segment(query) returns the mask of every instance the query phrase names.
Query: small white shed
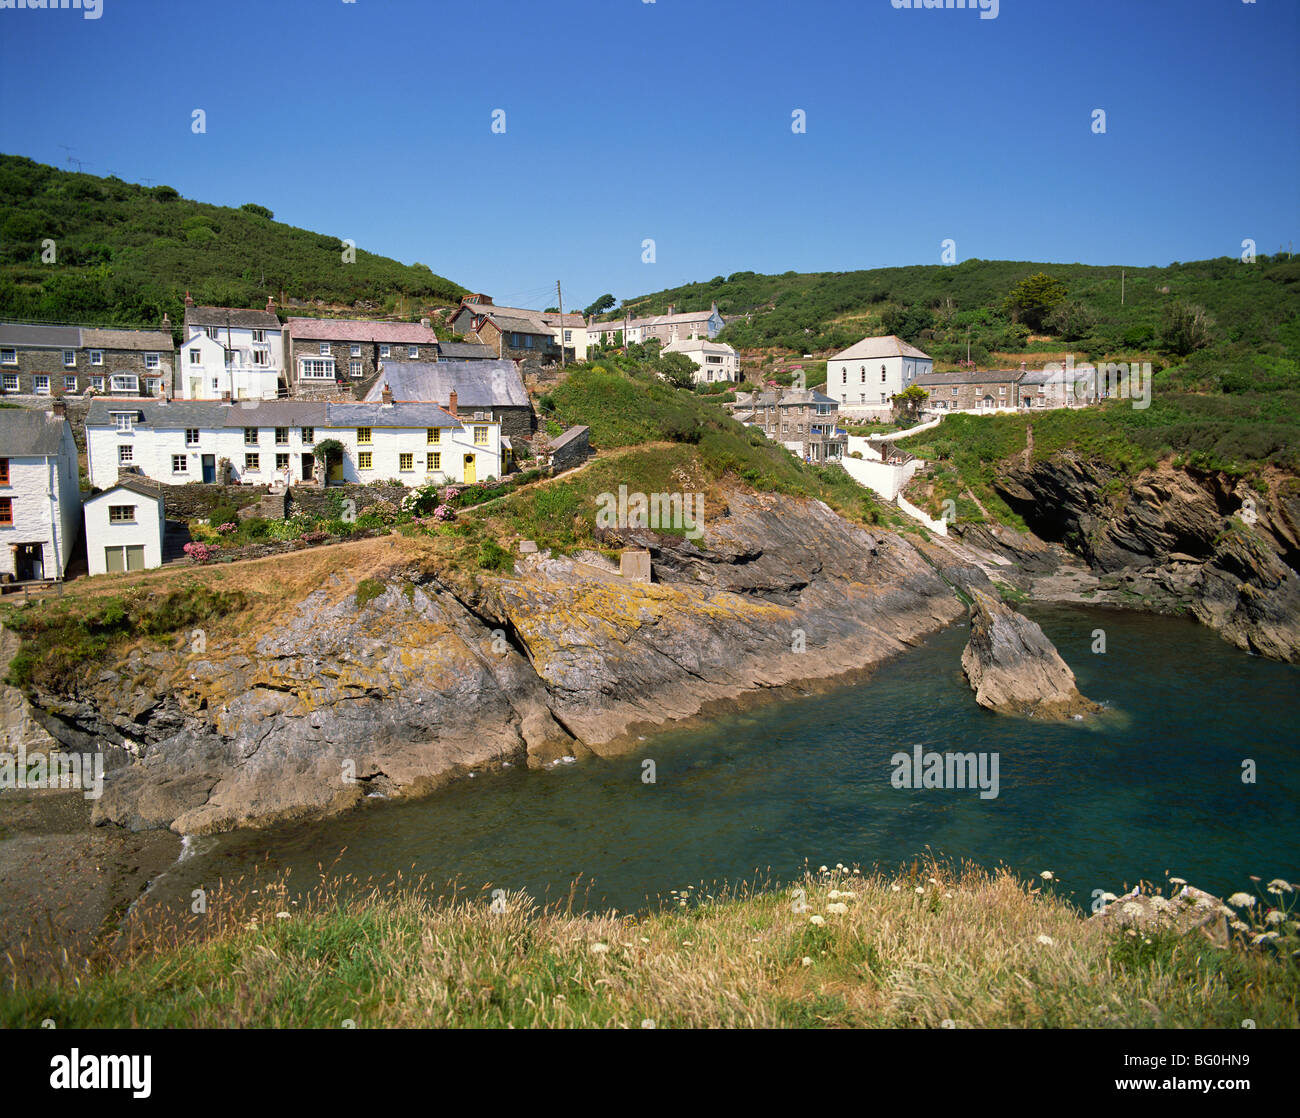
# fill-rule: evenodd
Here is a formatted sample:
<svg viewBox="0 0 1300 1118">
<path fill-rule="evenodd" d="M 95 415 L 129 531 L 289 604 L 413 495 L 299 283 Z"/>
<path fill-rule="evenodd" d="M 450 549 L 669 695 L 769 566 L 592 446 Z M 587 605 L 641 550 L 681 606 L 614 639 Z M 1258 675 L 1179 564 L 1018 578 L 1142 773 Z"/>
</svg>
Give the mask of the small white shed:
<svg viewBox="0 0 1300 1118">
<path fill-rule="evenodd" d="M 161 566 L 165 525 L 164 502 L 160 486 L 141 479 L 128 479 L 87 499 L 84 505 L 85 535 L 89 571 L 90 575 L 148 569 Z"/>
</svg>

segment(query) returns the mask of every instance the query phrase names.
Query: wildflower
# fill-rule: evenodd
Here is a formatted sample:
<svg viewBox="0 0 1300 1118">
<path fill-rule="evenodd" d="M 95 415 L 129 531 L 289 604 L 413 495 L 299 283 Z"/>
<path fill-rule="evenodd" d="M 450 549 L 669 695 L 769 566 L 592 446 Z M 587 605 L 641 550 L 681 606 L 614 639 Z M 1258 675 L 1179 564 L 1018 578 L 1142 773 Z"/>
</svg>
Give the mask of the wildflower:
<svg viewBox="0 0 1300 1118">
<path fill-rule="evenodd" d="M 806 956 L 802 958 L 801 963 L 802 966 L 807 967 L 812 965 L 812 959 Z"/>
<path fill-rule="evenodd" d="M 1267 923 L 1276 925 L 1282 923 L 1285 918 L 1285 913 L 1279 910 L 1272 910 L 1264 917 Z"/>
<path fill-rule="evenodd" d="M 1136 937 L 1137 934 L 1135 929 L 1129 927 L 1126 931 L 1126 935 L 1132 937 Z"/>
<path fill-rule="evenodd" d="M 847 913 L 848 909 L 847 905 L 837 902 L 828 904 L 827 908 L 827 912 L 833 914 L 843 914 Z"/>
<path fill-rule="evenodd" d="M 896 884 L 891 884 L 890 888 L 892 892 L 901 892 L 901 886 L 895 883 Z"/>
<path fill-rule="evenodd" d="M 829 872 L 827 865 L 820 865 L 818 872 L 823 874 Z"/>
<path fill-rule="evenodd" d="M 1179 877 L 1171 877 L 1169 880 L 1171 885 L 1185 885 L 1187 884 L 1186 880 Z"/>
<path fill-rule="evenodd" d="M 815 914 L 809 920 L 810 924 L 817 926 L 821 926 L 825 924 L 824 918 L 819 915 Z"/>
<path fill-rule="evenodd" d="M 1054 940 L 1049 936 L 1045 934 L 1040 934 L 1035 941 L 1039 944 L 1046 946 L 1054 946 Z"/>
<path fill-rule="evenodd" d="M 1228 899 L 1228 904 L 1237 907 L 1244 907 L 1248 908 L 1253 907 L 1256 901 L 1255 897 L 1241 892 L 1231 895 Z"/>
<path fill-rule="evenodd" d="M 608 945 L 601 943 L 593 943 L 590 947 L 591 953 L 599 955 L 607 953 L 609 949 Z"/>
<path fill-rule="evenodd" d="M 920 895 L 924 895 L 924 888 L 918 885 L 914 890 L 916 894 Z"/>
<path fill-rule="evenodd" d="M 290 913 L 287 911 L 280 911 L 275 914 L 277 919 L 286 919 L 290 918 Z"/>
<path fill-rule="evenodd" d="M 1252 938 L 1251 942 L 1252 946 L 1257 946 L 1266 943 L 1272 942 L 1279 938 L 1279 933 L 1274 931 L 1270 931 L 1257 934 Z"/>
<path fill-rule="evenodd" d="M 1047 881 L 1054 880 L 1054 875 L 1052 871 L 1045 870 L 1040 873 L 1040 878 Z"/>
<path fill-rule="evenodd" d="M 1230 922 L 1230 926 L 1233 930 L 1244 933 L 1250 930 L 1249 925 L 1238 919 L 1235 919 Z"/>
<path fill-rule="evenodd" d="M 649 937 L 640 937 L 641 943 L 646 944 L 650 943 Z"/>
<path fill-rule="evenodd" d="M 1293 888 L 1291 884 L 1281 878 L 1271 880 L 1266 887 L 1267 891 L 1272 893 L 1279 894 L 1284 892 L 1289 893 L 1293 892 Z"/>
</svg>

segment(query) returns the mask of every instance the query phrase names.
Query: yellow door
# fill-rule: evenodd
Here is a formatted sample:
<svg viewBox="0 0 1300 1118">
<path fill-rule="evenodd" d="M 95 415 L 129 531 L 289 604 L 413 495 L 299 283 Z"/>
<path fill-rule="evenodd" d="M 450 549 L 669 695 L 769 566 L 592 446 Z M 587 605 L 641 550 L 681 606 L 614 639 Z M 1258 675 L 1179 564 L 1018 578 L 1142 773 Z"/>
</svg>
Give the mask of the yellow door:
<svg viewBox="0 0 1300 1118">
<path fill-rule="evenodd" d="M 472 484 L 476 482 L 476 459 L 474 454 L 469 453 L 464 456 L 464 481 L 468 484 Z"/>
<path fill-rule="evenodd" d="M 329 481 L 343 482 L 344 478 L 344 465 L 341 458 L 333 458 L 330 462 L 328 476 Z"/>
</svg>

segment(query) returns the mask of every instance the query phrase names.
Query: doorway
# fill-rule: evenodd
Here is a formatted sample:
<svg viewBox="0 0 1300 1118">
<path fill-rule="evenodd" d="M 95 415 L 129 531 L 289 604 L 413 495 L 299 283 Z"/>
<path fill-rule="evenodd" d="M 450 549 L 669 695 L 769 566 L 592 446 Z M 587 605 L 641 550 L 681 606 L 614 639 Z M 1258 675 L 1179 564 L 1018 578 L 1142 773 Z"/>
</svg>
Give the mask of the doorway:
<svg viewBox="0 0 1300 1118">
<path fill-rule="evenodd" d="M 201 461 L 202 477 L 203 484 L 213 484 L 216 480 L 216 472 L 215 455 L 204 454 Z"/>
<path fill-rule="evenodd" d="M 471 453 L 467 453 L 464 457 L 464 481 L 468 484 L 472 484 L 476 482 L 476 460 L 475 455 Z"/>
<path fill-rule="evenodd" d="M 301 455 L 301 478 L 303 482 L 311 481 L 313 477 L 314 463 L 314 455 L 305 453 Z"/>
<path fill-rule="evenodd" d="M 17 581 L 31 581 L 44 579 L 43 544 L 15 544 L 15 573 Z"/>
</svg>

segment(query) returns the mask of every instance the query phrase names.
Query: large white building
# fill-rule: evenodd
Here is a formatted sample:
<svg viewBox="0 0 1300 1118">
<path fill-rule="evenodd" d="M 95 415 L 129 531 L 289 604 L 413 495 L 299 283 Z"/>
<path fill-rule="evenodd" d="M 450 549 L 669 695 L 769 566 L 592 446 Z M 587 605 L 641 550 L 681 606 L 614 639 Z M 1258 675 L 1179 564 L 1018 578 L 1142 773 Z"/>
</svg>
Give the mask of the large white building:
<svg viewBox="0 0 1300 1118">
<path fill-rule="evenodd" d="M 283 329 L 269 299 L 265 311 L 195 305 L 187 292 L 183 336 L 176 363 L 174 395 L 182 400 L 256 400 L 277 398 L 284 374 L 284 352 Z"/>
<path fill-rule="evenodd" d="M 90 575 L 150 569 L 161 566 L 165 528 L 165 509 L 161 488 L 155 483 L 136 478 L 127 479 L 87 499 L 84 506 L 85 533 L 88 567 Z"/>
<path fill-rule="evenodd" d="M 656 338 L 663 345 L 695 338 L 715 339 L 725 324 L 715 302 L 708 311 L 679 312 L 670 304 L 667 314 L 635 318 L 626 315 L 624 319 L 588 324 L 588 343 L 593 346 L 599 344 L 614 345 L 621 339 L 624 345 L 639 344 Z"/>
<path fill-rule="evenodd" d="M 330 439 L 340 444 L 344 452 L 327 458 L 328 480 L 335 482 L 368 482 L 397 480 L 412 486 L 488 480 L 502 473 L 502 441 L 499 421 L 458 415 L 454 396 L 446 408 L 430 403 L 330 403 L 303 401 L 200 402 L 143 400 L 95 400 L 86 418 L 87 465 L 92 485 L 104 489 L 117 483 L 120 471 L 134 471 L 163 484 L 227 482 L 258 485 L 318 481 L 324 465 L 315 457 L 318 446 Z"/>
<path fill-rule="evenodd" d="M 0 577 L 18 581 L 62 579 L 80 529 L 81 513 L 76 444 L 61 401 L 55 401 L 51 412 L 14 408 L 0 409 Z"/>
<path fill-rule="evenodd" d="M 731 346 L 698 338 L 673 341 L 662 347 L 661 353 L 683 353 L 698 366 L 694 379 L 696 384 L 723 382 L 735 382 L 740 380 L 740 363 L 737 353 Z"/>
<path fill-rule="evenodd" d="M 892 412 L 892 397 L 902 392 L 918 378 L 933 372 L 933 358 L 898 337 L 891 335 L 866 338 L 830 358 L 827 363 L 826 393 L 838 402 L 842 411 L 865 413 L 888 414 Z"/>
</svg>

